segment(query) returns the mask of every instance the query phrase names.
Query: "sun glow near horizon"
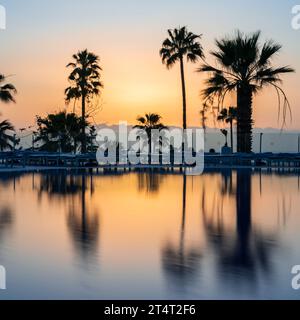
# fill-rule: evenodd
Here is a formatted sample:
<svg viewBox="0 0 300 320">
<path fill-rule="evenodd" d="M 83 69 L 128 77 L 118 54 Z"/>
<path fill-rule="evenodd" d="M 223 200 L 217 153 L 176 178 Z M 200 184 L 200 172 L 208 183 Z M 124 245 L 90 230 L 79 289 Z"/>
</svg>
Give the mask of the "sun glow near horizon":
<svg viewBox="0 0 300 320">
<path fill-rule="evenodd" d="M 203 34 L 202 45 L 209 60 L 209 53 L 214 47 L 214 39 L 232 33 L 238 25 L 241 30 L 248 32 L 262 29 L 262 40 L 272 38 L 283 45 L 282 53 L 275 62 L 275 65 L 292 65 L 296 70 L 300 68 L 298 57 L 300 49 L 296 42 L 300 34 L 291 29 L 289 23 L 280 22 L 280 26 L 271 25 L 260 19 L 255 24 L 250 18 L 257 10 L 249 8 L 247 19 L 235 16 L 235 5 L 220 1 L 220 7 L 224 12 L 215 11 L 213 4 L 200 4 L 190 0 L 190 7 L 174 1 L 172 10 L 168 13 L 168 5 L 164 3 L 158 11 L 158 2 L 154 1 L 151 5 L 133 0 L 126 6 L 117 0 L 112 4 L 92 1 L 88 4 L 81 0 L 75 0 L 71 15 L 67 3 L 55 1 L 42 7 L 36 0 L 31 0 L 26 6 L 15 0 L 3 1 L 9 13 L 8 29 L 0 35 L 5 46 L 1 53 L 2 66 L 1 73 L 14 75 L 10 80 L 18 88 L 17 105 L 1 106 L 2 117 L 9 118 L 18 128 L 34 124 L 36 114 L 43 115 L 65 108 L 64 89 L 68 86 L 66 65 L 77 51 L 86 48 L 100 56 L 100 63 L 103 68 L 102 77 L 105 86 L 98 102 L 101 106 L 101 111 L 93 119 L 98 123 L 118 124 L 122 120 L 134 125 L 137 116 L 149 112 L 156 112 L 162 115 L 164 123 L 168 125 L 182 125 L 182 103 L 179 65 L 175 65 L 170 71 L 162 65 L 159 55 L 161 44 L 167 35 L 167 29 L 186 24 L 191 31 Z M 200 92 L 204 85 L 205 76 L 194 72 L 201 62 L 194 64 L 186 64 L 187 106 L 188 126 L 201 126 L 200 111 L 203 103 Z M 281 127 L 277 120 L 277 97 L 275 91 L 267 89 L 254 99 L 254 111 L 255 127 Z M 287 122 L 287 129 L 299 129 L 300 111 L 298 104 L 300 97 L 298 86 L 299 77 L 297 73 L 283 77 L 285 89 L 293 108 L 293 123 Z M 78 25 L 77 21 L 81 12 L 92 8 L 93 12 Z M 270 11 L 275 17 L 280 15 L 279 9 L 261 7 L 262 13 Z M 215 25 L 208 17 L 213 13 L 219 24 Z M 235 98 L 231 95 L 226 104 L 235 105 Z M 284 7 L 288 16 L 290 8 L 288 2 Z M 95 13 L 103 12 L 103 19 Z M 207 125 L 214 126 L 212 118 Z M 67 110 L 73 111 L 71 103 Z M 24 16 L 20 15 L 23 9 Z"/>
</svg>

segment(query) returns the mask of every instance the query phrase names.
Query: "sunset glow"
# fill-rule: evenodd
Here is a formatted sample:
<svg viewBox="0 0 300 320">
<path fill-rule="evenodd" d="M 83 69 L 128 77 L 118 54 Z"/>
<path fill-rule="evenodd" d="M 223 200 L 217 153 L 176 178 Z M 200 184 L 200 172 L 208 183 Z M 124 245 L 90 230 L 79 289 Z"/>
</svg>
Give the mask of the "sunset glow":
<svg viewBox="0 0 300 320">
<path fill-rule="evenodd" d="M 137 115 L 147 112 L 159 112 L 163 117 L 163 121 L 171 125 L 181 125 L 182 117 L 182 105 L 180 77 L 178 64 L 170 72 L 162 64 L 158 53 L 167 29 L 181 25 L 187 25 L 194 33 L 203 34 L 202 44 L 209 61 L 209 51 L 214 48 L 214 39 L 232 33 L 237 27 L 246 32 L 261 29 L 263 33 L 263 39 L 271 38 L 283 45 L 282 53 L 274 65 L 292 65 L 296 70 L 300 69 L 299 55 L 300 51 L 299 39 L 300 33 L 290 27 L 290 8 L 292 1 L 285 1 L 273 7 L 270 1 L 243 6 L 237 1 L 232 1 L 229 5 L 227 1 L 207 2 L 189 0 L 190 5 L 177 1 L 153 1 L 149 2 L 139 1 L 114 1 L 110 2 L 91 0 L 87 2 L 82 0 L 68 1 L 32 1 L 2 0 L 8 12 L 8 23 L 7 30 L 1 31 L 0 35 L 3 46 L 1 50 L 2 72 L 10 77 L 18 89 L 17 105 L 1 106 L 1 113 L 19 127 L 33 124 L 36 114 L 44 114 L 64 108 L 64 89 L 68 86 L 66 65 L 71 59 L 72 54 L 81 49 L 87 48 L 100 56 L 105 88 L 99 101 L 103 110 L 94 118 L 97 123 L 117 123 L 122 119 L 134 124 Z M 199 63 L 194 65 L 186 65 L 186 74 L 188 101 L 188 125 L 200 125 L 199 111 L 202 105 L 200 94 L 205 76 L 194 72 Z M 255 126 L 280 128 L 281 124 L 277 122 L 277 97 L 274 91 L 267 89 L 255 99 Z M 284 76 L 284 88 L 288 95 L 293 109 L 293 123 L 288 122 L 287 129 L 299 129 L 300 113 L 298 106 L 300 95 L 298 88 L 299 74 Z M 233 96 L 227 103 L 236 104 Z M 265 19 L 271 12 L 273 16 L 272 20 Z M 261 14 L 256 16 L 259 5 Z"/>
</svg>

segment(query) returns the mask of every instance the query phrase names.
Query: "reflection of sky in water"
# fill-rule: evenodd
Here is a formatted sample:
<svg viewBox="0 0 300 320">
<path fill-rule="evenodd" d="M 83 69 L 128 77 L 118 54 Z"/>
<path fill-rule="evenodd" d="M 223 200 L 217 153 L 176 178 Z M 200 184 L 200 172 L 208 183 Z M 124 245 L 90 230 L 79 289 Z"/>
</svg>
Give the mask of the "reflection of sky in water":
<svg viewBox="0 0 300 320">
<path fill-rule="evenodd" d="M 181 175 L 137 174 L 95 176 L 65 173 L 55 174 L 29 174 L 17 176 L 0 176 L 0 264 L 6 266 L 8 291 L 0 293 L 0 298 L 87 298 L 118 299 L 147 298 L 151 299 L 170 298 L 192 299 L 223 298 L 299 298 L 300 293 L 291 290 L 291 266 L 300 263 L 299 235 L 300 219 L 298 214 L 300 185 L 298 174 L 274 174 L 245 171 L 208 172 L 200 177 L 185 177 Z"/>
</svg>

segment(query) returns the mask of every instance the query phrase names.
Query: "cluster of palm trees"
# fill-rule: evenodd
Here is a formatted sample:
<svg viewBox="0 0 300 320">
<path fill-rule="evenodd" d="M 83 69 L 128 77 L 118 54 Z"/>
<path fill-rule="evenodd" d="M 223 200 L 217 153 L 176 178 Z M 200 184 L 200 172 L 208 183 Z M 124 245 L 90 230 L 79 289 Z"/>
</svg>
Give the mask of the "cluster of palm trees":
<svg viewBox="0 0 300 320">
<path fill-rule="evenodd" d="M 294 70 L 288 66 L 278 67 L 272 67 L 272 59 L 281 51 L 281 46 L 272 41 L 268 41 L 261 45 L 259 41 L 261 33 L 257 32 L 247 35 L 244 34 L 239 31 L 232 37 L 224 38 L 216 41 L 217 50 L 212 52 L 211 55 L 216 61 L 215 66 L 210 64 L 206 61 L 200 41 L 201 36 L 189 32 L 185 26 L 178 29 L 168 30 L 168 37 L 163 43 L 160 53 L 163 62 L 169 68 L 179 61 L 182 83 L 183 109 L 183 128 L 187 128 L 187 120 L 186 89 L 184 73 L 184 58 L 193 63 L 200 59 L 204 62 L 197 71 L 203 73 L 208 73 L 208 78 L 202 91 L 202 95 L 204 99 L 204 105 L 217 103 L 217 107 L 220 109 L 224 108 L 226 95 L 233 92 L 237 95 L 237 107 L 236 111 L 237 127 L 237 151 L 249 153 L 252 151 L 253 107 L 253 97 L 263 89 L 268 86 L 273 87 L 278 95 L 279 107 L 279 111 L 282 110 L 283 120 L 285 121 L 287 113 L 291 111 L 287 96 L 280 86 L 282 74 L 294 72 Z"/>
<path fill-rule="evenodd" d="M 233 147 L 233 123 L 237 122 L 237 152 L 252 152 L 253 108 L 253 97 L 267 86 L 273 87 L 278 95 L 279 106 L 285 122 L 287 113 L 291 111 L 287 97 L 280 85 L 282 74 L 294 72 L 289 66 L 273 67 L 272 60 L 280 51 L 281 46 L 272 41 L 268 41 L 260 45 L 260 32 L 247 35 L 238 31 L 233 37 L 224 38 L 216 41 L 217 50 L 210 53 L 215 60 L 215 65 L 208 63 L 205 57 L 203 48 L 200 42 L 202 36 L 188 31 L 186 27 L 176 29 L 168 30 L 168 38 L 163 41 L 160 55 L 163 63 L 169 69 L 179 62 L 182 87 L 183 129 L 187 129 L 187 100 L 185 74 L 185 61 L 195 63 L 201 60 L 202 64 L 196 71 L 209 74 L 202 92 L 205 108 L 217 106 L 220 112 L 217 120 L 229 123 L 231 131 L 231 147 Z M 38 133 L 37 140 L 43 142 L 43 149 L 58 151 L 59 149 L 76 151 L 80 142 L 82 154 L 88 152 L 89 136 L 86 129 L 95 130 L 87 123 L 90 115 L 87 110 L 89 105 L 93 103 L 94 98 L 100 95 L 103 84 L 101 80 L 101 73 L 102 69 L 97 55 L 84 49 L 73 55 L 73 60 L 67 66 L 71 71 L 68 78 L 69 85 L 65 91 L 65 100 L 68 105 L 74 100 L 74 108 L 73 113 L 61 112 L 50 115 L 45 118 L 37 117 Z M 0 150 L 12 149 L 15 142 L 8 133 L 13 130 L 13 126 L 6 120 L 0 123 Z M 0 100 L 5 103 L 14 102 L 15 88 L 12 84 L 7 84 L 5 76 L 0 74 Z M 165 127 L 160 123 L 161 117 L 156 114 L 146 114 L 145 117 L 138 118 L 138 126 L 148 129 L 152 127 L 161 129 Z M 236 93 L 236 108 L 225 108 L 226 96 L 230 93 Z M 75 105 L 79 100 L 81 104 L 81 118 L 75 114 Z M 201 117 L 205 118 L 204 110 Z"/>
<path fill-rule="evenodd" d="M 65 111 L 60 111 L 54 114 L 48 114 L 45 118 L 37 117 L 36 122 L 38 129 L 34 134 L 34 142 L 38 142 L 42 145 L 37 149 L 56 152 L 59 151 L 66 152 L 77 151 L 79 142 L 81 145 L 81 152 L 85 153 L 88 151 L 95 151 L 92 142 L 96 136 L 96 129 L 88 121 L 87 106 L 95 96 L 98 96 L 103 85 L 100 79 L 100 71 L 102 70 L 99 64 L 99 57 L 87 50 L 83 50 L 73 55 L 73 61 L 66 66 L 72 69 L 68 79 L 70 85 L 65 91 L 65 98 L 67 105 L 73 100 L 75 105 L 77 101 L 81 99 L 81 109 L 82 107 L 81 117 L 78 117 L 75 112 L 69 113 Z M 16 138 L 9 133 L 14 130 L 13 125 L 7 120 L 0 122 L 0 151 L 14 148 L 17 142 Z M 6 83 L 6 79 L 4 75 L 0 75 L 0 101 L 7 103 L 10 102 L 15 102 L 14 96 L 16 92 L 15 86 Z M 89 132 L 85 132 L 88 126 Z"/>
<path fill-rule="evenodd" d="M 253 96 L 267 86 L 272 86 L 278 94 L 279 102 L 279 108 L 282 112 L 284 121 L 290 108 L 287 97 L 280 86 L 282 74 L 294 72 L 292 68 L 286 66 L 282 67 L 272 67 L 272 58 L 280 52 L 281 46 L 272 41 L 268 41 L 260 45 L 260 32 L 246 35 L 238 31 L 233 37 L 221 39 L 216 41 L 217 50 L 210 53 L 216 60 L 215 67 L 206 61 L 203 48 L 200 42 L 202 36 L 188 31 L 186 27 L 168 30 L 168 38 L 163 41 L 160 55 L 163 63 L 169 69 L 179 62 L 182 86 L 183 128 L 187 129 L 187 99 L 184 66 L 185 58 L 188 62 L 195 63 L 202 59 L 202 65 L 196 71 L 209 74 L 202 93 L 204 104 L 213 106 L 216 102 L 220 112 L 217 120 L 230 124 L 231 146 L 233 150 L 233 124 L 237 122 L 237 152 L 252 152 L 253 104 Z M 81 135 L 79 139 L 82 153 L 88 152 L 87 145 L 88 135 L 86 134 L 87 120 L 89 116 L 86 111 L 87 104 L 91 102 L 95 96 L 99 96 L 103 86 L 100 73 L 102 69 L 99 64 L 99 57 L 85 49 L 73 55 L 73 61 L 66 66 L 72 69 L 68 79 L 71 85 L 65 90 L 67 104 L 68 102 L 81 100 Z M 162 129 L 166 128 L 161 122 L 161 117 L 157 114 L 150 113 L 137 119 L 138 123 L 136 127 L 146 129 L 147 133 L 150 129 Z M 236 107 L 224 108 L 226 95 L 232 92 L 236 93 L 237 100 Z M 280 102 L 283 96 L 283 103 Z"/>
<path fill-rule="evenodd" d="M 71 153 L 77 153 L 79 149 L 79 144 L 82 142 L 83 138 L 81 130 L 82 128 L 82 118 L 73 113 L 68 113 L 65 111 L 61 111 L 57 113 L 50 114 L 43 118 L 41 117 L 37 117 L 37 123 L 38 129 L 35 141 L 41 143 L 40 151 L 45 151 Z M 95 152 L 93 141 L 96 137 L 96 130 L 94 126 L 92 126 L 85 120 L 84 126 L 89 128 L 89 133 L 84 134 L 85 141 L 88 145 L 85 149 L 90 152 Z"/>
</svg>

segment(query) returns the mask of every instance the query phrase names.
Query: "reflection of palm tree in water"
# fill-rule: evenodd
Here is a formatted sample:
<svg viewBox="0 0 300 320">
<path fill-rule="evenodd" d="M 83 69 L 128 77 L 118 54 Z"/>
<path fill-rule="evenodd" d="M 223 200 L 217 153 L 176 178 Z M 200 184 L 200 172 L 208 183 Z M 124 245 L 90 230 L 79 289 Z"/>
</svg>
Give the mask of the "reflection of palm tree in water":
<svg viewBox="0 0 300 320">
<path fill-rule="evenodd" d="M 82 175 L 81 180 L 82 178 L 80 201 L 80 206 L 76 206 L 73 200 L 72 204 L 69 211 L 68 220 L 68 226 L 73 240 L 76 248 L 83 257 L 85 257 L 89 254 L 96 251 L 97 247 L 98 238 L 99 232 L 99 221 L 97 211 L 91 214 L 87 208 L 86 201 L 86 189 L 87 191 L 86 182 L 86 176 Z M 93 186 L 91 186 L 91 193 L 93 189 Z M 92 179 L 91 182 L 92 185 Z"/>
<path fill-rule="evenodd" d="M 228 195 L 226 194 L 233 195 L 235 192 L 235 190 L 233 186 L 232 171 L 231 169 L 223 169 L 221 172 L 222 178 L 222 182 L 221 191 L 222 195 Z"/>
<path fill-rule="evenodd" d="M 250 246 L 251 234 L 252 221 L 251 216 L 251 172 L 249 171 L 242 172 L 238 170 L 237 175 L 236 205 L 237 217 L 237 231 L 237 240 L 235 244 L 235 248 L 233 254 L 226 257 L 224 257 L 224 262 L 231 262 L 233 265 L 243 267 L 249 268 L 253 268 L 255 262 L 252 255 Z"/>
<path fill-rule="evenodd" d="M 287 201 L 285 194 L 282 194 L 280 200 L 278 196 L 277 205 L 278 225 L 279 229 L 281 227 L 285 228 L 287 224 L 287 222 L 290 217 L 290 216 L 292 209 L 292 199 L 290 195 L 289 194 L 289 198 Z"/>
<path fill-rule="evenodd" d="M 138 176 L 138 189 L 140 192 L 144 192 L 145 191 L 148 193 L 158 193 L 160 186 L 164 178 L 163 174 L 161 174 L 153 172 L 148 172 L 144 173 L 139 173 Z"/>
<path fill-rule="evenodd" d="M 62 198 L 68 208 L 67 224 L 74 244 L 77 251 L 83 256 L 95 251 L 97 249 L 97 245 L 99 230 L 99 221 L 97 212 L 90 213 L 87 207 L 86 201 L 87 181 L 87 177 L 84 173 L 80 176 L 72 175 L 64 171 L 56 174 L 50 174 L 42 175 L 39 193 L 39 198 L 45 192 L 50 197 L 55 197 Z M 94 191 L 93 177 L 91 174 L 90 179 L 90 195 L 92 198 Z"/>
<path fill-rule="evenodd" d="M 7 206 L 5 206 L 1 208 L 0 213 L 0 232 L 9 226 L 11 226 L 13 222 L 13 216 L 11 208 Z"/>
<path fill-rule="evenodd" d="M 187 178 L 184 174 L 183 179 L 182 217 L 180 235 L 180 242 L 178 247 L 173 245 L 169 243 L 165 246 L 162 252 L 162 258 L 163 268 L 168 276 L 179 285 L 177 286 L 184 285 L 188 281 L 193 279 L 199 267 L 199 262 L 201 255 L 198 248 L 192 248 L 186 249 L 185 244 L 186 213 L 186 204 L 187 182 Z"/>
<path fill-rule="evenodd" d="M 2 244 L 2 240 L 5 235 L 5 233 L 10 231 L 13 225 L 14 221 L 14 212 L 10 205 L 7 203 L 6 205 L 3 200 L 0 205 L 0 248 L 3 243 Z M 0 185 L 1 189 L 6 189 L 11 186 L 9 185 L 12 183 L 13 190 L 15 191 L 16 185 L 16 180 L 18 180 L 23 174 L 24 173 L 12 172 L 14 173 L 8 172 L 3 172 L 0 177 Z"/>
<path fill-rule="evenodd" d="M 39 193 L 39 198 L 44 191 L 50 196 L 54 196 L 63 197 L 77 194 L 81 191 L 82 187 L 81 181 L 79 177 L 71 174 L 69 174 L 65 171 L 61 171 L 56 174 L 51 173 L 42 175 L 40 184 Z"/>
<path fill-rule="evenodd" d="M 7 230 L 8 231 L 12 226 L 14 221 L 12 209 L 8 206 L 3 206 L 0 210 L 0 246 L 2 242 L 1 240 Z"/>
<path fill-rule="evenodd" d="M 213 248 L 217 251 L 218 264 L 221 269 L 221 273 L 226 273 L 226 279 L 230 279 L 230 275 L 234 277 L 233 279 L 237 281 L 236 274 L 242 274 L 242 280 L 248 279 L 251 281 L 256 279 L 259 270 L 263 270 L 267 276 L 271 273 L 270 252 L 275 243 L 273 235 L 265 234 L 252 227 L 251 208 L 251 170 L 237 170 L 236 200 L 236 234 L 234 235 L 224 227 L 223 220 L 219 217 L 223 215 L 223 210 L 222 206 L 217 208 L 218 212 L 218 218 L 217 222 L 213 219 L 208 219 L 207 210 L 205 202 L 205 191 L 203 194 L 202 205 L 204 225 L 208 241 L 213 244 Z M 214 212 L 211 213 L 213 218 Z M 217 205 L 220 201 L 216 201 Z"/>
<path fill-rule="evenodd" d="M 223 198 L 219 201 L 217 201 L 216 195 L 214 196 L 213 203 L 210 216 L 208 213 L 206 202 L 206 193 L 204 188 L 202 191 L 202 209 L 204 229 L 207 238 L 210 244 L 212 244 L 214 248 L 219 250 L 223 244 L 226 238 L 226 231 L 224 226 L 223 215 Z M 216 217 L 215 221 L 215 213 L 217 213 Z"/>
<path fill-rule="evenodd" d="M 274 234 L 267 234 L 252 228 L 252 216 L 251 199 L 252 191 L 251 178 L 252 180 L 251 170 L 237 171 L 237 194 L 236 198 L 237 214 L 237 238 L 233 254 L 224 259 L 224 263 L 231 262 L 233 266 L 246 269 L 249 276 L 255 277 L 260 267 L 268 276 L 271 272 L 270 252 L 275 245 L 275 238 Z"/>
<path fill-rule="evenodd" d="M 11 183 L 12 182 L 13 184 L 13 188 L 15 192 L 16 182 L 25 174 L 21 172 L 2 172 L 0 176 L 0 186 L 3 188 L 7 188 Z"/>
</svg>

